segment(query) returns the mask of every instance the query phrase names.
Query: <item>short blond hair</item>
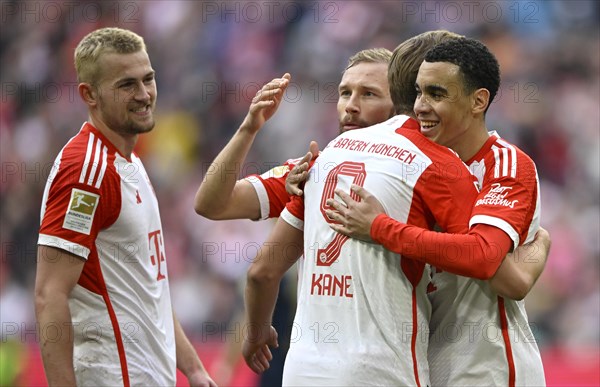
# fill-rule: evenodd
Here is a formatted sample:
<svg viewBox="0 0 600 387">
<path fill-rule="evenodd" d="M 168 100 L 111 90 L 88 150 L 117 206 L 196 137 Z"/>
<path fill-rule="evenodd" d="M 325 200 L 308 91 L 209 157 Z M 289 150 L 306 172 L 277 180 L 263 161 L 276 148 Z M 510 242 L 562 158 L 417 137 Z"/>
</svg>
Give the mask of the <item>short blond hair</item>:
<svg viewBox="0 0 600 387">
<path fill-rule="evenodd" d="M 389 62 L 388 77 L 391 98 L 393 102 L 396 114 L 405 114 L 412 115 L 415 100 L 417 95 L 415 87 L 415 83 L 420 65 L 424 61 L 425 55 L 431 48 L 438 44 L 451 39 L 461 38 L 464 36 L 445 30 L 437 30 L 423 33 L 413 37 L 405 41 L 396 47 Z"/>
<path fill-rule="evenodd" d="M 363 63 L 382 63 L 387 65 L 390 61 L 393 53 L 389 50 L 384 48 L 372 48 L 359 51 L 350 58 L 344 72 L 350 68 L 358 64 Z"/>
<path fill-rule="evenodd" d="M 104 54 L 109 53 L 128 54 L 146 50 L 146 46 L 142 37 L 135 33 L 129 30 L 118 28 L 103 28 L 94 31 L 85 36 L 76 47 L 74 55 L 74 60 L 78 81 L 93 84 L 98 80 L 99 71 L 98 64 L 98 59 Z"/>
</svg>

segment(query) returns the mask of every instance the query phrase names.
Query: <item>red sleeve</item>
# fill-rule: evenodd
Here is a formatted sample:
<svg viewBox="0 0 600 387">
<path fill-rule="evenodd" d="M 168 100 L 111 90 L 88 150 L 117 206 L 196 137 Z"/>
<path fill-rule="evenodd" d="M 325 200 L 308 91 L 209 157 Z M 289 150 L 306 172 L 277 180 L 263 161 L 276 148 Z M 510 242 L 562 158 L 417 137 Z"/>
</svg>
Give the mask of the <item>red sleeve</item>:
<svg viewBox="0 0 600 387">
<path fill-rule="evenodd" d="M 304 219 L 304 198 L 302 197 L 297 196 L 293 196 L 289 202 L 287 204 L 285 208 L 295 217 L 303 221 Z"/>
<path fill-rule="evenodd" d="M 63 149 L 62 159 L 57 174 L 48 179 L 50 186 L 44 206 L 43 216 L 39 232 L 42 237 L 42 244 L 49 245 L 63 249 L 79 255 L 71 246 L 80 245 L 89 251 L 93 250 L 96 238 L 100 230 L 107 227 L 115 221 L 118 215 L 121 201 L 120 190 L 120 181 L 111 163 L 115 156 L 109 156 L 108 162 L 101 159 L 96 169 L 93 163 L 83 164 L 83 159 L 78 152 L 77 143 Z M 82 168 L 88 172 L 101 169 L 103 163 L 109 164 L 99 187 L 85 179 L 81 182 Z M 76 199 L 81 195 L 81 203 Z"/>
<path fill-rule="evenodd" d="M 514 248 L 528 240 L 531 225 L 533 220 L 539 217 L 538 198 L 538 179 L 535 165 L 524 153 L 517 151 L 517 161 L 514 166 L 516 174 L 512 175 L 509 167 L 503 176 L 495 176 L 494 165 L 490 163 L 485 177 L 483 186 L 472 212 L 471 224 L 483 223 L 495 226 L 502 229 L 511 236 L 514 242 Z M 499 175 L 503 172 L 503 168 L 499 168 Z"/>
<path fill-rule="evenodd" d="M 385 215 L 378 216 L 373 223 L 371 229 L 371 236 L 374 241 L 381 244 L 387 249 L 416 260 L 434 265 L 439 268 L 457 274 L 480 279 L 488 279 L 492 277 L 512 245 L 509 236 L 499 228 L 487 225 L 479 225 L 469 231 L 468 224 L 477 193 L 474 178 L 463 163 L 454 155 L 450 156 L 440 150 L 432 154 L 433 163 L 423 173 L 415 185 L 413 201 L 406 224 L 397 221 Z M 427 230 L 418 221 L 423 214 L 429 214 L 445 233 L 440 233 Z"/>
<path fill-rule="evenodd" d="M 290 200 L 290 196 L 285 189 L 285 185 L 286 179 L 289 173 L 289 168 L 284 175 L 265 178 L 263 176 L 259 177 L 263 185 L 268 196 L 269 204 L 269 218 L 277 218 Z"/>
<path fill-rule="evenodd" d="M 499 228 L 483 224 L 479 224 L 472 228 L 468 234 L 456 234 L 442 233 L 426 230 L 420 227 L 408 225 L 397 221 L 382 213 L 374 221 L 371 230 L 371 236 L 374 241 L 383 245 L 386 249 L 410 258 L 433 265 L 443 270 L 460 275 L 485 280 L 491 278 L 497 270 L 503 259 L 512 247 L 512 241 L 508 235 Z"/>
<path fill-rule="evenodd" d="M 269 211 L 268 218 L 274 218 L 279 217 L 286 205 L 291 199 L 291 196 L 287 193 L 285 185 L 289 172 L 302 158 L 298 158 L 296 159 L 289 159 L 281 166 L 276 167 L 260 175 L 251 175 L 257 178 L 262 183 L 267 195 L 269 203 Z M 314 159 L 310 165 L 314 165 Z"/>
</svg>

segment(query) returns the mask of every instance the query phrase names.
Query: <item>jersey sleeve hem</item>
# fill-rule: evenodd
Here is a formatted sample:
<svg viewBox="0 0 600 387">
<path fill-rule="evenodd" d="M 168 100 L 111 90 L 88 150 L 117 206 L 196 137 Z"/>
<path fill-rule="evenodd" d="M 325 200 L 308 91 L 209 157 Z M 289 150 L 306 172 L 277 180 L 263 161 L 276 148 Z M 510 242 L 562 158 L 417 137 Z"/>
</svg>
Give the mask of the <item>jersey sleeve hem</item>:
<svg viewBox="0 0 600 387">
<path fill-rule="evenodd" d="M 493 226 L 498 228 L 505 232 L 510 237 L 513 242 L 513 249 L 515 249 L 519 246 L 520 242 L 520 237 L 516 230 L 507 222 L 499 218 L 486 215 L 474 215 L 470 220 L 469 224 L 469 228 L 476 224 L 485 224 Z"/>
<path fill-rule="evenodd" d="M 250 176 L 245 178 L 252 185 L 256 192 L 259 200 L 260 206 L 260 218 L 257 220 L 265 220 L 269 218 L 270 208 L 270 204 L 268 195 L 264 185 L 262 181 L 256 176 Z"/>
<path fill-rule="evenodd" d="M 282 212 L 280 216 L 284 221 L 300 231 L 303 231 L 304 227 L 304 221 L 294 216 L 286 207 Z"/>
<path fill-rule="evenodd" d="M 44 234 L 40 234 L 38 240 L 38 245 L 42 245 L 57 248 L 63 250 L 87 260 L 90 253 L 90 249 L 78 244 L 64 239 L 59 237 Z"/>
</svg>

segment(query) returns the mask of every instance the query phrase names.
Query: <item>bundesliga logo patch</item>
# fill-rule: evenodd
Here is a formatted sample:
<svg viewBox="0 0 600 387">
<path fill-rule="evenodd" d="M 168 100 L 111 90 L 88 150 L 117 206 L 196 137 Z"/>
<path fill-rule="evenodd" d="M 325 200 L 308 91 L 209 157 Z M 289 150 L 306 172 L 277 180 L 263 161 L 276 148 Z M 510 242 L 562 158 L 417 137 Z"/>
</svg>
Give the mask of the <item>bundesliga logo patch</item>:
<svg viewBox="0 0 600 387">
<path fill-rule="evenodd" d="M 68 208 L 64 218 L 63 228 L 89 235 L 91 230 L 94 216 L 99 200 L 99 195 L 78 189 L 73 189 L 71 195 Z"/>
<path fill-rule="evenodd" d="M 279 178 L 284 176 L 290 170 L 288 166 L 280 166 L 273 168 L 260 176 L 264 179 L 273 178 Z"/>
</svg>

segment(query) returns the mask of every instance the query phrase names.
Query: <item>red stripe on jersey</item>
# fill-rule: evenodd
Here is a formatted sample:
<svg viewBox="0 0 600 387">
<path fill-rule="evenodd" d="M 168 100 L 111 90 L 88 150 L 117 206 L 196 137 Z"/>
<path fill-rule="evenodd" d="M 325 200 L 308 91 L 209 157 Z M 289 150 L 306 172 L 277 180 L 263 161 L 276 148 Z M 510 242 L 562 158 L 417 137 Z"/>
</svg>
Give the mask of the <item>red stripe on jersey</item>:
<svg viewBox="0 0 600 387">
<path fill-rule="evenodd" d="M 123 379 L 124 387 L 129 387 L 130 385 L 127 362 L 124 347 L 123 341 L 118 322 L 115 312 L 109 297 L 107 293 L 103 294 L 103 298 L 106 304 L 107 308 L 113 328 L 115 336 L 116 345 L 117 345 L 122 374 Z"/>
<path fill-rule="evenodd" d="M 509 387 L 514 387 L 516 374 L 514 361 L 512 353 L 512 348 L 509 335 L 508 328 L 508 324 L 504 302 L 504 299 L 498 295 L 498 309 L 500 318 L 501 328 L 502 333 L 506 351 L 509 375 L 509 384 L 508 382 Z"/>
<path fill-rule="evenodd" d="M 112 327 L 118 352 L 124 386 L 130 385 L 126 355 L 122 336 L 118 320 L 110 299 L 100 264 L 97 250 L 94 248 L 85 263 L 84 268 L 78 282 L 79 285 L 92 292 L 101 295 L 105 303 Z"/>
<path fill-rule="evenodd" d="M 413 323 L 411 345 L 411 349 L 413 364 L 413 370 L 415 378 L 416 384 L 418 387 L 422 386 L 420 384 L 418 368 L 418 363 L 416 355 L 416 345 L 418 329 L 417 318 L 417 297 L 416 290 L 413 286 L 412 293 L 412 319 Z"/>
<path fill-rule="evenodd" d="M 423 273 L 425 268 L 425 264 L 411 259 L 401 258 L 400 262 L 402 271 L 410 282 L 412 287 L 412 320 L 413 326 L 411 344 L 411 350 L 413 365 L 413 369 L 416 385 L 420 387 L 419 371 L 416 350 L 416 344 L 418 331 L 417 300 L 416 288 L 423 277 Z M 426 212 L 423 207 L 423 203 L 419 200 L 415 200 L 417 194 L 413 199 L 406 223 L 413 224 L 426 228 L 432 228 L 433 224 L 432 218 L 427 219 Z M 416 184 L 419 185 L 421 180 Z"/>
</svg>

